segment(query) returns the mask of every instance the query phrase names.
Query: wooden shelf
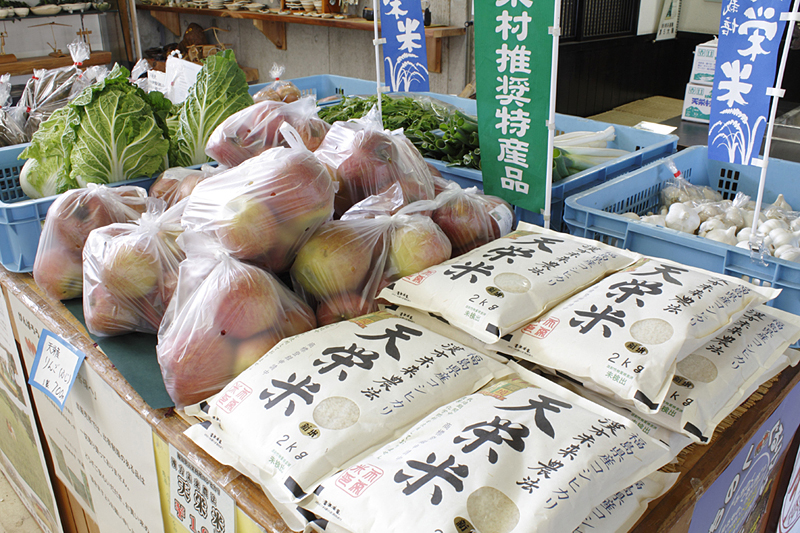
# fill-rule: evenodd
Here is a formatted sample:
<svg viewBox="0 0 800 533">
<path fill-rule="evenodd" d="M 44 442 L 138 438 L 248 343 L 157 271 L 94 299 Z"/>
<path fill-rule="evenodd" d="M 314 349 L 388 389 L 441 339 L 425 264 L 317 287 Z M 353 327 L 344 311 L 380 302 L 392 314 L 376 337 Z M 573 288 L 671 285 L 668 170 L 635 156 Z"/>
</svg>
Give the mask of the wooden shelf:
<svg viewBox="0 0 800 533">
<path fill-rule="evenodd" d="M 35 69 L 52 69 L 72 65 L 72 59 L 68 54 L 64 57 L 57 58 L 49 56 L 42 56 L 19 59 L 14 62 L 0 64 L 0 74 L 7 73 L 14 75 L 32 74 Z M 99 51 L 91 53 L 91 57 L 81 66 L 86 67 L 98 65 L 104 65 L 110 63 L 112 59 L 112 55 L 110 51 Z"/>
<path fill-rule="evenodd" d="M 362 18 L 351 18 L 343 19 L 312 17 L 297 15 L 284 15 L 245 11 L 217 10 L 137 4 L 135 9 L 149 12 L 157 20 L 176 36 L 181 37 L 180 14 L 203 15 L 223 18 L 244 19 L 251 19 L 256 27 L 279 49 L 286 50 L 285 24 L 301 24 L 367 31 L 373 31 L 373 22 Z M 428 70 L 433 73 L 441 73 L 442 40 L 449 37 L 463 35 L 467 32 L 464 27 L 450 26 L 430 26 L 425 28 L 427 48 Z"/>
</svg>

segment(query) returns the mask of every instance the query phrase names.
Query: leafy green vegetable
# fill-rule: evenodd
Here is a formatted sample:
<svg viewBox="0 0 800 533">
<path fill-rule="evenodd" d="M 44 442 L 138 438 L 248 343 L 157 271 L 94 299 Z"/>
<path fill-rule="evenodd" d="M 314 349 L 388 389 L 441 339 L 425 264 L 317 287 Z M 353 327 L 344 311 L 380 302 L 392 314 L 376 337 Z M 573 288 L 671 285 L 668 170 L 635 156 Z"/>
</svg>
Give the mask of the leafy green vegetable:
<svg viewBox="0 0 800 533">
<path fill-rule="evenodd" d="M 71 107 L 67 106 L 56 111 L 51 115 L 50 119 L 41 124 L 37 132 L 33 134 L 31 144 L 18 157 L 29 159 L 20 175 L 20 184 L 23 191 L 30 198 L 39 198 L 60 193 L 78 186 L 70 177 L 70 167 L 69 154 L 76 137 L 74 126 L 79 120 L 76 112 Z"/>
<path fill-rule="evenodd" d="M 382 112 L 384 128 L 392 129 L 403 128 L 405 134 L 424 156 L 441 160 L 452 166 L 462 166 L 480 169 L 480 151 L 477 130 L 477 119 L 461 112 L 410 97 L 395 98 L 384 94 L 382 98 Z M 339 104 L 322 108 L 318 113 L 321 118 L 329 123 L 363 117 L 377 102 L 377 96 L 361 97 L 343 97 Z"/>
<path fill-rule="evenodd" d="M 218 125 L 231 115 L 253 104 L 253 98 L 249 95 L 245 73 L 239 68 L 232 50 L 226 50 L 209 57 L 198 74 L 196 83 L 190 88 L 188 96 L 181 109 L 177 131 L 170 141 L 170 165 L 175 166 L 189 166 L 203 163 L 211 160 L 205 153 L 205 147 L 212 132 Z"/>
<path fill-rule="evenodd" d="M 55 112 L 48 121 L 44 122 L 33 137 L 32 144 L 19 157 L 36 160 L 26 163 L 26 170 L 21 180 L 26 194 L 33 198 L 54 194 L 92 182 L 109 183 L 152 174 L 163 168 L 169 148 L 166 119 L 172 105 L 157 96 L 151 97 L 128 81 L 130 74 L 125 68 L 116 65 L 105 79 L 88 87 L 63 108 Z"/>
</svg>

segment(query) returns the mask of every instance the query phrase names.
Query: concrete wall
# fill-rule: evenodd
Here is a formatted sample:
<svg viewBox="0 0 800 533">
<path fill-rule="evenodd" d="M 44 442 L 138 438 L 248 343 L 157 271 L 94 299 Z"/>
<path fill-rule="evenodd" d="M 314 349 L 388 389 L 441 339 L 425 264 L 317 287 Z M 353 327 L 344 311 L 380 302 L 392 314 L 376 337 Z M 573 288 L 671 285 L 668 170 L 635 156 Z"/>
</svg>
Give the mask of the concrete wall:
<svg viewBox="0 0 800 533">
<path fill-rule="evenodd" d="M 375 79 L 375 64 L 372 32 L 299 24 L 286 24 L 287 50 L 279 50 L 256 29 L 250 20 L 241 20 L 195 15 L 181 15 L 181 23 L 183 30 L 193 21 L 205 27 L 214 26 L 231 31 L 219 33 L 221 40 L 232 45 L 240 64 L 259 69 L 260 82 L 270 81 L 269 71 L 274 61 L 287 67 L 283 78 L 290 78 L 322 74 L 334 74 L 365 79 Z M 465 85 L 467 48 L 467 37 L 460 36 L 444 39 L 442 50 L 442 74 L 430 73 L 431 91 L 442 93 L 459 93 Z M 431 6 L 433 24 L 463 26 L 468 17 L 468 0 L 436 0 Z M 142 50 L 180 40 L 162 26 L 146 12 L 140 10 L 138 18 Z M 364 5 L 372 5 L 371 1 L 362 0 L 358 7 L 351 12 L 360 14 Z"/>
</svg>

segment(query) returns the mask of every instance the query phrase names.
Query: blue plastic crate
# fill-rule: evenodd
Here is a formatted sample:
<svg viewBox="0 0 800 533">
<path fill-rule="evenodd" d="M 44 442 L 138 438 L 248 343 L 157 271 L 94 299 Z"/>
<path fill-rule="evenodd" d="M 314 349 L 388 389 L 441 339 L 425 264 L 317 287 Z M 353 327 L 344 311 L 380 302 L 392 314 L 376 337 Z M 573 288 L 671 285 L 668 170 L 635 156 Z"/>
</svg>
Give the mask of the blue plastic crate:
<svg viewBox="0 0 800 533">
<path fill-rule="evenodd" d="M 330 75 L 316 75 L 288 80 L 292 82 L 302 91 L 306 91 L 310 94 L 314 95 L 318 100 L 328 97 L 338 95 L 351 95 L 376 94 L 376 82 L 372 81 L 342 76 Z M 273 82 L 250 85 L 249 90 L 250 95 L 254 95 L 260 90 Z"/>
<path fill-rule="evenodd" d="M 659 193 L 671 175 L 664 162 L 657 162 L 567 199 L 564 220 L 570 234 L 594 239 L 651 256 L 671 259 L 692 266 L 747 279 L 757 284 L 763 284 L 783 289 L 779 297 L 769 304 L 789 312 L 800 314 L 800 264 L 769 257 L 762 263 L 751 259 L 749 251 L 674 230 L 643 223 L 618 215 L 630 211 L 642 214 L 653 210 L 660 204 Z M 678 168 L 692 184 L 710 186 L 730 199 L 739 191 L 756 198 L 761 168 L 720 162 L 708 159 L 706 146 L 695 146 L 680 152 L 672 158 Z M 783 193 L 790 205 L 800 206 L 800 190 L 796 189 L 796 180 L 800 173 L 800 164 L 776 159 L 769 159 L 764 195 L 764 204 L 773 202 L 779 193 Z"/>
<path fill-rule="evenodd" d="M 611 161 L 588 169 L 555 183 L 552 188 L 551 207 L 551 228 L 558 231 L 566 231 L 566 227 L 563 223 L 564 201 L 569 196 L 580 192 L 637 169 L 647 164 L 675 153 L 677 145 L 678 136 L 659 134 L 625 126 L 614 125 L 616 138 L 613 142 L 608 143 L 608 147 L 626 150 L 632 152 Z M 482 189 L 482 171 L 460 167 L 448 167 L 443 161 L 427 160 L 442 173 L 443 177 L 456 181 L 463 187 L 476 186 Z M 579 131 L 601 131 L 607 128 L 610 124 L 567 115 L 556 114 L 556 125 L 557 134 Z M 517 208 L 517 216 L 519 220 L 543 225 L 543 215 Z M 449 97 L 455 105 L 464 98 Z M 441 98 L 442 94 L 432 96 Z"/>
<path fill-rule="evenodd" d="M 19 173 L 26 160 L 17 160 L 18 156 L 29 144 L 22 144 L 0 148 L 0 264 L 8 270 L 15 272 L 28 272 L 32 271 L 42 227 L 47 211 L 57 196 L 52 196 L 39 199 L 29 199 L 21 189 L 19 181 Z M 134 179 L 111 185 L 135 185 L 147 188 L 152 184 L 155 177 Z"/>
</svg>

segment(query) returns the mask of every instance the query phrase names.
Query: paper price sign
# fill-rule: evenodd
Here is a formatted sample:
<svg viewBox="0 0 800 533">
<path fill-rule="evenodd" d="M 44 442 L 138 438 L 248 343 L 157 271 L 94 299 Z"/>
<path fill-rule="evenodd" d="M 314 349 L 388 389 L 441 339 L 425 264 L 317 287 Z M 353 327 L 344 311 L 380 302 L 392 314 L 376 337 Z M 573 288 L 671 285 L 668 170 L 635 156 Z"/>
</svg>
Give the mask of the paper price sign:
<svg viewBox="0 0 800 533">
<path fill-rule="evenodd" d="M 30 377 L 28 381 L 30 385 L 40 390 L 53 400 L 62 411 L 66 399 L 73 385 L 81 364 L 86 355 L 77 350 L 58 336 L 47 330 L 43 330 L 39 342 Z"/>
<path fill-rule="evenodd" d="M 235 533 L 235 504 L 233 499 L 203 473 L 182 454 L 170 444 L 170 488 L 171 514 L 193 533 Z"/>
</svg>

